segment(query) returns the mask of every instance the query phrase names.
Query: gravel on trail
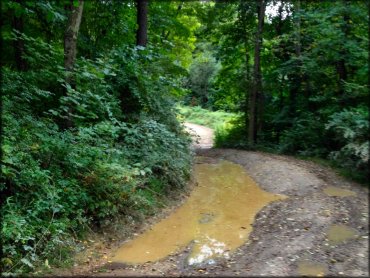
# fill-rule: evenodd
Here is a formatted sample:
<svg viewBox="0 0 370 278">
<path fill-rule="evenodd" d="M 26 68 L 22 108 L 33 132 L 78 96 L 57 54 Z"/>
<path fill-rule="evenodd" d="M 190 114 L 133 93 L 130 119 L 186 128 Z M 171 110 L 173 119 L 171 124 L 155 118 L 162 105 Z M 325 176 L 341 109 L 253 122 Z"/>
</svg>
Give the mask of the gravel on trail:
<svg viewBox="0 0 370 278">
<path fill-rule="evenodd" d="M 212 149 L 213 133 L 211 129 L 192 124 L 186 124 L 193 134 L 198 134 L 202 139 L 193 145 L 199 157 L 195 163 L 216 163 L 221 160 L 227 160 L 242 165 L 246 172 L 266 191 L 286 195 L 286 199 L 270 203 L 257 213 L 248 241 L 234 251 L 228 259 L 216 259 L 215 263 L 189 266 L 184 263 L 191 246 L 159 261 L 136 266 L 122 265 L 113 267 L 108 264 L 99 270 L 95 269 L 94 275 L 103 276 L 193 276 L 237 276 L 241 277 L 262 276 L 295 276 L 310 275 L 356 277 L 360 276 L 369 277 L 369 193 L 368 188 L 342 178 L 332 170 L 314 163 L 285 156 L 256 152 L 231 149 Z M 329 230 L 334 227 L 346 227 L 354 233 L 346 240 L 330 241 Z M 329 194 L 325 191 L 328 187 L 348 190 L 353 193 L 346 196 Z"/>
</svg>

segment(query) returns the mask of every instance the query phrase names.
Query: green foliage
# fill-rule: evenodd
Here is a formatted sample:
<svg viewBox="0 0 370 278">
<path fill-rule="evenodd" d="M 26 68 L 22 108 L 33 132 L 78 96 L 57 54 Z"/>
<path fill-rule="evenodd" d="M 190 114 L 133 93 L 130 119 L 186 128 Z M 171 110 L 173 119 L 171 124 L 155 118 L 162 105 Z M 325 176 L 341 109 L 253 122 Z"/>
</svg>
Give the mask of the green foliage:
<svg viewBox="0 0 370 278">
<path fill-rule="evenodd" d="M 198 46 L 198 51 L 201 51 L 193 61 L 189 69 L 189 73 L 188 86 L 191 92 L 186 96 L 185 100 L 186 104 L 194 106 L 197 105 L 209 108 L 213 106 L 213 78 L 217 73 L 219 66 L 209 50 L 207 50 L 207 45 Z"/>
<path fill-rule="evenodd" d="M 3 222 L 2 229 L 3 251 L 8 261 L 12 262 L 14 269 L 10 266 L 10 271 L 32 268 L 47 256 L 51 264 L 57 263 L 48 256 L 60 248 L 73 250 L 73 242 L 69 235 L 74 232 L 80 233 L 93 223 L 109 223 L 121 215 L 135 215 L 136 211 L 148 214 L 158 203 L 158 195 L 152 196 L 149 190 L 153 184 L 161 184 L 159 196 L 174 187 L 183 186 L 188 179 L 191 159 L 188 149 L 189 139 L 179 133 L 177 135 L 165 125 L 146 118 L 140 119 L 137 123 L 127 124 L 108 118 L 109 103 L 104 101 L 104 95 L 93 93 L 84 95 L 73 92 L 73 98 L 67 100 L 76 103 L 75 121 L 79 127 L 74 130 L 61 130 L 49 119 L 28 115 L 30 108 L 20 114 L 11 108 L 20 104 L 6 95 L 4 99 L 4 110 L 6 111 L 4 119 L 3 161 L 2 174 L 5 181 L 2 185 L 3 193 L 7 195 L 6 202 L 3 208 Z M 4 91 L 13 86 L 12 78 L 5 72 Z M 97 113 L 101 107 L 101 114 L 84 114 L 93 104 Z"/>
<path fill-rule="evenodd" d="M 334 131 L 337 141 L 340 142 L 341 146 L 340 150 L 331 152 L 331 158 L 339 162 L 346 167 L 356 167 L 366 172 L 369 160 L 369 120 L 368 122 L 369 114 L 367 108 L 354 108 L 349 110 L 345 109 L 332 115 L 326 127 L 326 129 Z"/>
<path fill-rule="evenodd" d="M 307 156 L 321 156 L 327 154 L 327 150 L 321 139 L 328 136 L 324 131 L 324 128 L 320 121 L 320 118 L 311 113 L 308 113 L 303 116 L 299 118 L 293 119 L 293 126 L 289 129 L 285 130 L 281 135 L 279 147 L 279 151 L 283 153 L 296 154 Z"/>
<path fill-rule="evenodd" d="M 219 128 L 225 127 L 231 125 L 231 123 L 239 114 L 220 111 L 211 111 L 202 108 L 198 106 L 190 107 L 191 106 L 178 105 L 177 107 L 179 115 L 181 121 L 185 121 L 206 126 L 216 130 Z"/>
<path fill-rule="evenodd" d="M 222 126 L 219 126 L 215 131 L 215 139 L 214 146 L 220 148 L 222 147 L 231 148 L 251 149 L 250 148 L 244 139 L 247 132 L 245 126 L 241 120 L 245 118 L 240 116 L 233 119 L 227 123 Z"/>
<path fill-rule="evenodd" d="M 367 11 L 368 7 L 364 2 L 358 1 L 313 2 L 271 1 L 267 4 L 278 12 L 266 15 L 263 34 L 261 58 L 262 82 L 263 93 L 257 100 L 257 149 L 309 157 L 316 157 L 333 159 L 344 167 L 351 167 L 361 175 L 366 175 L 364 167 L 367 162 L 368 145 L 365 133 L 367 127 L 364 123 L 367 114 L 356 107 L 363 107 L 368 100 L 368 47 L 367 24 L 369 19 Z M 245 125 L 249 117 L 248 104 L 253 77 L 254 46 L 257 17 L 255 2 L 238 2 L 228 3 L 220 1 L 208 10 L 208 17 L 203 19 L 203 25 L 199 37 L 212 42 L 212 54 L 221 65 L 214 79 L 213 88 L 213 108 L 228 111 L 244 112 L 244 116 L 236 120 L 233 125 L 219 129 L 216 133 L 216 146 L 233 147 L 251 149 L 247 142 L 248 131 Z"/>
<path fill-rule="evenodd" d="M 1 238 L 4 257 L 0 263 L 6 274 L 18 274 L 34 270 L 47 259 L 53 266 L 66 259 L 77 248 L 76 239 L 87 229 L 112 223 L 118 218 L 128 216 L 138 219 L 161 205 L 165 194 L 184 185 L 189 177 L 191 163 L 190 142 L 177 119 L 205 125 L 216 130 L 216 145 L 252 149 L 246 142 L 248 113 L 247 105 L 251 86 L 256 25 L 256 7 L 253 1 L 217 2 L 197 1 L 152 1 L 149 6 L 148 45 L 135 47 L 136 9 L 133 1 L 86 1 L 78 37 L 77 57 L 72 72 L 65 72 L 63 42 L 69 11 L 64 7 L 65 1 L 10 1 L 2 1 L 2 98 L 3 110 L 2 173 L 0 185 L 2 208 Z M 258 149 L 330 159 L 365 176 L 368 159 L 368 111 L 363 108 L 368 97 L 368 21 L 367 4 L 361 1 L 307 2 L 273 1 L 268 5 L 281 5 L 280 13 L 266 17 L 262 44 L 261 63 L 264 94 L 258 98 Z M 175 106 L 180 96 L 189 104 L 200 104 L 216 112 L 196 107 Z"/>
<path fill-rule="evenodd" d="M 117 39 L 117 34 L 107 37 L 106 41 L 95 44 L 95 48 L 87 49 L 91 42 L 81 41 L 80 56 L 75 62 L 72 83 L 66 83 L 66 73 L 63 67 L 63 49 L 58 41 L 47 42 L 42 36 L 30 36 L 23 33 L 7 37 L 9 43 L 21 38 L 27 50 L 23 56 L 27 63 L 27 71 L 15 71 L 11 62 L 7 63 L 2 72 L 3 113 L 2 170 L 0 189 L 3 203 L 1 232 L 3 255 L 1 266 L 6 274 L 19 274 L 35 270 L 47 260 L 51 266 L 63 264 L 79 246 L 76 241 L 86 231 L 99 226 L 110 225 L 119 219 L 129 216 L 138 221 L 148 214 L 152 214 L 155 208 L 162 206 L 166 194 L 185 185 L 190 175 L 192 156 L 189 148 L 190 140 L 177 121 L 173 97 L 181 92 L 180 83 L 186 71 L 166 55 L 167 51 L 153 45 L 143 48 L 131 46 Z M 99 2 L 98 6 L 108 10 L 112 4 L 119 13 L 130 8 L 117 3 Z M 106 23 L 101 22 L 91 33 L 99 33 Z M 86 10 L 93 15 L 93 6 L 87 3 Z M 69 128 L 64 127 L 67 120 L 73 125 Z M 81 33 L 86 35 L 87 30 L 82 28 Z M 109 44 L 114 40 L 119 46 Z M 91 23 L 92 17 L 85 20 Z M 10 50 L 11 43 L 5 47 Z"/>
</svg>

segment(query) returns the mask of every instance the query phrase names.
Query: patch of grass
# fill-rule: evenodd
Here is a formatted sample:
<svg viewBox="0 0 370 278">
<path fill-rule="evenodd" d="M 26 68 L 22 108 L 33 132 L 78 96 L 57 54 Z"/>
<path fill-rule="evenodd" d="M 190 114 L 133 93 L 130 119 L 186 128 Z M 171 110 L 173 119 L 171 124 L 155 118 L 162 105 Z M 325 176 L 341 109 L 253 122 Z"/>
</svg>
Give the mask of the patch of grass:
<svg viewBox="0 0 370 278">
<path fill-rule="evenodd" d="M 183 121 L 186 121 L 191 123 L 203 125 L 216 130 L 216 129 L 221 128 L 226 125 L 230 125 L 233 120 L 239 116 L 239 114 L 222 111 L 212 111 L 204 109 L 199 106 L 194 106 L 192 107 L 180 105 L 177 105 L 178 114 L 178 118 Z"/>
</svg>

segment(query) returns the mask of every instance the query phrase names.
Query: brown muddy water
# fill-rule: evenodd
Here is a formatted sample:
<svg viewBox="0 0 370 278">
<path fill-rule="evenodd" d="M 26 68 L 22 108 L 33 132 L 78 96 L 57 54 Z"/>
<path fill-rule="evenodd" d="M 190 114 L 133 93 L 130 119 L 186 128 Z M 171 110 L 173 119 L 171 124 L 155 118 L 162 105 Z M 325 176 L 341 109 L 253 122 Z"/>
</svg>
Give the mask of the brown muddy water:
<svg viewBox="0 0 370 278">
<path fill-rule="evenodd" d="M 192 249 L 187 259 L 189 265 L 202 263 L 216 257 L 228 257 L 231 252 L 246 242 L 251 231 L 255 215 L 270 202 L 287 198 L 282 195 L 272 194 L 263 190 L 249 177 L 241 166 L 227 161 L 222 161 L 217 164 L 196 164 L 194 170 L 196 179 L 198 184 L 184 204 L 165 219 L 156 224 L 152 228 L 130 241 L 122 245 L 117 251 L 112 259 L 113 262 L 132 264 L 140 264 L 150 261 L 156 261 L 179 251 L 191 243 Z"/>
<path fill-rule="evenodd" d="M 298 262 L 298 273 L 301 275 L 306 276 L 323 277 L 328 271 L 328 267 L 324 264 L 322 264 L 310 261 L 300 261 L 302 262 Z"/>
<path fill-rule="evenodd" d="M 332 186 L 329 186 L 325 188 L 324 187 L 323 191 L 326 195 L 330 196 L 341 197 L 356 196 L 356 193 L 352 191 L 345 189 L 340 188 Z"/>
<path fill-rule="evenodd" d="M 327 237 L 331 245 L 335 245 L 346 242 L 347 241 L 351 239 L 355 239 L 358 235 L 357 231 L 354 229 L 345 225 L 341 224 L 335 224 L 330 226 L 327 233 Z"/>
</svg>

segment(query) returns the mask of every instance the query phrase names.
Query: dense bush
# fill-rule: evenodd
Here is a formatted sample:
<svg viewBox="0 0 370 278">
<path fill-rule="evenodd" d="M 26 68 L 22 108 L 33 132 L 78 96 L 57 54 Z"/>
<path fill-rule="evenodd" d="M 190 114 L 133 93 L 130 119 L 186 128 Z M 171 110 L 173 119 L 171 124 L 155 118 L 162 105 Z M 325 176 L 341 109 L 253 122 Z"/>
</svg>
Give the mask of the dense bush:
<svg viewBox="0 0 370 278">
<path fill-rule="evenodd" d="M 76 246 L 74 240 L 89 227 L 105 225 L 127 215 L 139 217 L 152 212 L 161 203 L 161 197 L 172 189 L 184 186 L 190 176 L 191 156 L 189 149 L 189 139 L 177 121 L 168 88 L 173 86 L 164 83 L 169 81 L 154 78 L 160 72 L 153 68 L 163 57 L 150 57 L 150 49 L 122 48 L 96 60 L 79 59 L 75 68 L 75 86 L 66 85 L 63 68 L 55 71 L 55 66 L 61 54 L 41 41 L 27 39 L 35 51 L 29 54 L 30 68 L 27 72 L 16 72 L 5 66 L 3 72 L 3 106 L 2 181 L 0 187 L 3 202 L 1 235 L 4 257 L 1 262 L 6 272 L 15 273 L 31 269 L 48 259 L 50 264 L 61 263 Z M 139 105 L 129 112 L 121 103 L 122 89 L 130 85 L 124 95 Z M 47 51 L 48 63 L 41 63 L 39 49 Z M 72 128 L 65 128 L 64 124 L 65 120 L 72 121 Z M 151 66 L 144 61 L 149 57 L 153 60 Z"/>
<path fill-rule="evenodd" d="M 279 151 L 283 153 L 294 154 L 298 154 L 306 156 L 321 156 L 326 155 L 328 151 L 322 139 L 324 137 L 326 137 L 325 131 L 320 118 L 316 115 L 312 113 L 306 113 L 300 117 L 293 120 L 292 128 L 284 130 L 280 138 L 279 147 Z"/>
<path fill-rule="evenodd" d="M 331 152 L 330 157 L 341 164 L 346 167 L 354 167 L 363 171 L 367 170 L 369 159 L 369 116 L 367 108 L 354 108 L 350 109 L 344 109 L 343 111 L 333 114 L 330 118 L 330 120 L 326 126 L 326 129 L 333 130 L 336 136 L 336 140 L 340 142 L 341 148 L 337 151 Z"/>
<path fill-rule="evenodd" d="M 222 126 L 217 127 L 215 131 L 215 147 L 239 148 L 244 149 L 249 149 L 250 147 L 244 139 L 247 133 L 245 126 L 242 122 L 243 117 L 239 117 L 232 120 Z"/>
</svg>

